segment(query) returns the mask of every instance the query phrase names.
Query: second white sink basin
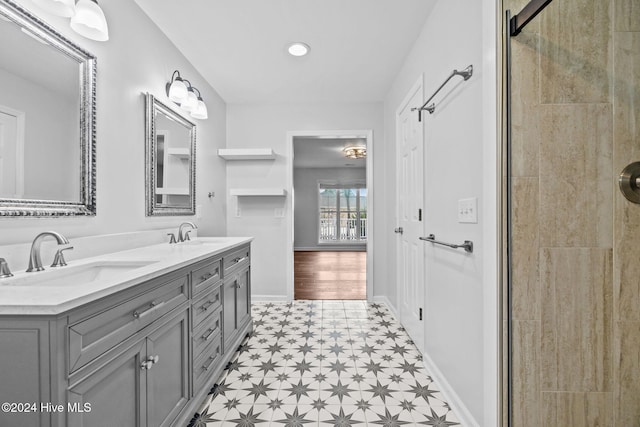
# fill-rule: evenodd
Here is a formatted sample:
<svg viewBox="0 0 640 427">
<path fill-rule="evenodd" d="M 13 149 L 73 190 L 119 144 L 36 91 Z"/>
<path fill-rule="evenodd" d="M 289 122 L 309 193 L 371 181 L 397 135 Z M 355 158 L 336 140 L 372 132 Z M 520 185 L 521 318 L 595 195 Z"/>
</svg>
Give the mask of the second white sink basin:
<svg viewBox="0 0 640 427">
<path fill-rule="evenodd" d="M 228 243 L 231 239 L 227 237 L 198 237 L 197 239 L 180 243 L 178 245 L 194 246 L 209 245 L 220 245 Z"/>
<path fill-rule="evenodd" d="M 141 268 L 156 262 L 155 260 L 148 260 L 116 261 L 113 260 L 109 261 L 96 261 L 86 264 L 53 268 L 48 267 L 45 271 L 19 274 L 11 278 L 0 280 L 0 285 L 27 286 L 56 287 L 83 286 L 95 281 L 106 279 L 128 273 L 136 269 Z"/>
</svg>

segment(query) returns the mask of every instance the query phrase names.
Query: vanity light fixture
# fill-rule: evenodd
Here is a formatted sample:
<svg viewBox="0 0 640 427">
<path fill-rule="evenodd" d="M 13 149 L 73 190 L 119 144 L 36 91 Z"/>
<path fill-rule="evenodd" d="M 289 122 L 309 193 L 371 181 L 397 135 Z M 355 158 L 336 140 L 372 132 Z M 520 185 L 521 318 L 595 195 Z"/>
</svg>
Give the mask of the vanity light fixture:
<svg viewBox="0 0 640 427">
<path fill-rule="evenodd" d="M 345 157 L 352 159 L 361 159 L 366 157 L 366 147 L 362 146 L 348 146 L 350 147 L 345 147 L 343 150 Z"/>
<path fill-rule="evenodd" d="M 294 42 L 289 45 L 287 51 L 288 49 L 289 54 L 293 56 L 298 57 L 304 56 L 308 54 L 310 50 L 310 46 L 305 43 L 301 42 Z"/>
<path fill-rule="evenodd" d="M 96 0 L 78 0 L 75 9 L 75 13 L 71 19 L 70 25 L 73 30 L 79 34 L 87 38 L 98 41 L 106 41 L 109 39 L 107 22 L 104 13 L 98 4 Z"/>
<path fill-rule="evenodd" d="M 98 4 L 96 0 L 56 0 L 33 0 L 34 4 L 44 11 L 60 17 L 71 18 L 70 23 L 70 27 L 77 33 L 86 38 L 97 41 L 107 41 L 109 38 L 108 31 L 108 27 L 104 13 Z"/>
<path fill-rule="evenodd" d="M 203 100 L 199 90 L 195 87 L 187 80 L 182 78 L 178 70 L 175 70 L 172 75 L 171 81 L 166 84 L 166 90 L 168 98 L 179 106 L 185 111 L 190 113 L 191 117 L 198 119 L 208 119 L 208 113 L 206 105 Z"/>
</svg>

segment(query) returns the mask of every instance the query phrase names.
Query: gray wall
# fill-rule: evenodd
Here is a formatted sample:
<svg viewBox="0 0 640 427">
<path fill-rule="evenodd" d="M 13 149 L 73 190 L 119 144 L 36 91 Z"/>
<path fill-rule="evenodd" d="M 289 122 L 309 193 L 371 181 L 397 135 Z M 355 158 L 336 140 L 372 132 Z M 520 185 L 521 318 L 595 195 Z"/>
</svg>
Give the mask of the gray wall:
<svg viewBox="0 0 640 427">
<path fill-rule="evenodd" d="M 225 162 L 217 156 L 217 148 L 225 147 L 226 125 L 226 105 L 212 87 L 208 85 L 188 61 L 132 0 L 112 0 L 100 3 L 109 25 L 110 41 L 96 42 L 81 37 L 70 29 L 68 19 L 60 18 L 35 11 L 30 1 L 20 0 L 20 4 L 34 13 L 71 40 L 97 56 L 97 213 L 96 217 L 43 219 L 18 218 L 14 219 L 4 218 L 0 222 L 0 245 L 29 242 L 40 232 L 51 229 L 61 232 L 71 239 L 84 236 L 177 227 L 184 220 L 196 221 L 201 235 L 224 235 L 226 228 L 225 197 L 208 198 L 207 193 L 214 190 L 218 197 L 224 194 L 226 187 Z M 150 92 L 166 103 L 170 103 L 165 93 L 165 85 L 176 68 L 200 90 L 209 110 L 209 120 L 197 120 L 197 159 L 196 200 L 203 217 L 145 217 L 145 199 L 144 166 L 145 162 L 144 101 L 143 93 Z"/>
<path fill-rule="evenodd" d="M 359 180 L 364 181 L 366 177 L 366 168 L 294 168 L 294 190 L 295 194 L 294 203 L 294 250 L 366 250 L 366 244 L 318 245 L 318 180 L 330 180 L 338 183 Z"/>
</svg>

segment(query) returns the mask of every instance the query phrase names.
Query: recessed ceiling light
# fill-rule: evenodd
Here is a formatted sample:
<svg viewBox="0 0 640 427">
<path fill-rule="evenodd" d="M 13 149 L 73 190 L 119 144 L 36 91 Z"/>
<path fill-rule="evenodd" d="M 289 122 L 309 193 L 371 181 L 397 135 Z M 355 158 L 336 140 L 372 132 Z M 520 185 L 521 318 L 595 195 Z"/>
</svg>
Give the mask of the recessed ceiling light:
<svg viewBox="0 0 640 427">
<path fill-rule="evenodd" d="M 310 51 L 310 47 L 306 44 L 301 42 L 294 42 L 288 46 L 288 52 L 293 56 L 299 57 L 301 56 L 305 56 Z"/>
</svg>

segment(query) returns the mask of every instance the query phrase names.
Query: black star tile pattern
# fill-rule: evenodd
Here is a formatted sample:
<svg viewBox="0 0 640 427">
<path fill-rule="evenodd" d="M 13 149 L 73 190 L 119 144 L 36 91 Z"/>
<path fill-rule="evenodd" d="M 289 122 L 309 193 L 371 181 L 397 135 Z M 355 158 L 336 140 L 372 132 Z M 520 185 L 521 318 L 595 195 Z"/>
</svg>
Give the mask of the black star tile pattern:
<svg viewBox="0 0 640 427">
<path fill-rule="evenodd" d="M 291 303 L 255 303 L 252 308 L 254 331 L 240 347 L 218 381 L 201 411 L 195 415 L 190 425 L 199 427 L 216 426 L 259 426 L 263 425 L 286 426 L 401 426 L 405 425 L 460 426 L 458 420 L 431 377 L 425 372 L 421 355 L 403 328 L 384 304 L 361 301 L 308 301 L 298 300 Z"/>
</svg>

